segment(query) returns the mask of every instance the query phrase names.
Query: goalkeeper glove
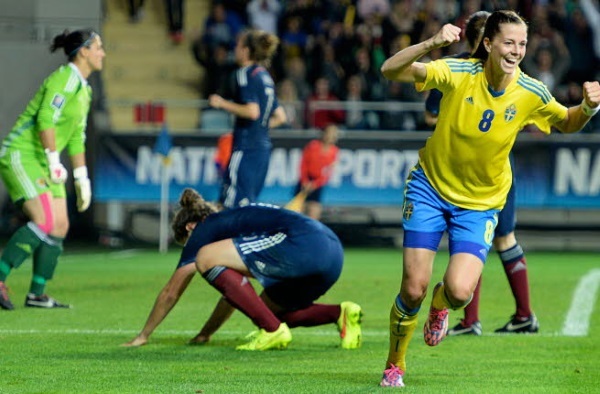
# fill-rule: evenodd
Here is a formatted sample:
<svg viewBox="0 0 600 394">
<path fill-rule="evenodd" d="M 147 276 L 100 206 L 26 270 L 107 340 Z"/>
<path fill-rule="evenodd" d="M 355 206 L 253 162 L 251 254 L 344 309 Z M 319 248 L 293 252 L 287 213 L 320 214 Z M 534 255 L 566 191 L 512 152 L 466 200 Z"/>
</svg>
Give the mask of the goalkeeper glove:
<svg viewBox="0 0 600 394">
<path fill-rule="evenodd" d="M 68 177 L 68 173 L 66 169 L 60 162 L 60 157 L 58 151 L 51 151 L 47 148 L 45 151 L 48 162 L 49 163 L 50 179 L 53 183 L 58 184 L 64 183 Z"/>
<path fill-rule="evenodd" d="M 77 208 L 80 213 L 88 209 L 90 205 L 92 196 L 91 185 L 90 178 L 89 180 L 88 175 L 87 166 L 83 166 L 73 169 L 73 175 L 75 179 L 74 185 L 77 197 Z"/>
</svg>

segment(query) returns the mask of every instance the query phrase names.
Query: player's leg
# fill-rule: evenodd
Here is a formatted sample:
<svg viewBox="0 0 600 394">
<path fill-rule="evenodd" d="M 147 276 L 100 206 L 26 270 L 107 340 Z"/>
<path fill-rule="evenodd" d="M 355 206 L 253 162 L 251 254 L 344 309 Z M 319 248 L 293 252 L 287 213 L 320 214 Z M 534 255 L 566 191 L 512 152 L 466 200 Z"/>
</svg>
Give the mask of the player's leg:
<svg viewBox="0 0 600 394">
<path fill-rule="evenodd" d="M 480 292 L 482 279 L 481 275 L 474 290 L 471 301 L 464 309 L 464 318 L 447 332 L 447 336 L 468 335 L 482 335 L 482 326 L 480 322 L 478 313 L 479 307 Z"/>
<path fill-rule="evenodd" d="M 42 241 L 33 254 L 33 274 L 28 295 L 25 301 L 25 306 L 29 307 L 52 308 L 69 308 L 69 305 L 60 302 L 44 293 L 47 282 L 52 279 L 60 256 L 63 250 L 63 242 L 68 232 L 69 226 L 66 199 L 66 194 L 64 185 L 51 185 L 52 192 L 55 196 L 51 201 L 54 220 L 54 225 L 51 232 Z"/>
<path fill-rule="evenodd" d="M 497 249 L 515 301 L 516 307 L 516 311 L 509 322 L 494 332 L 500 333 L 536 333 L 539 329 L 539 323 L 530 306 L 529 286 L 526 259 L 522 248 L 516 239 L 513 231 L 507 235 L 502 237 L 497 237 Z"/>
<path fill-rule="evenodd" d="M 494 247 L 500 258 L 514 298 L 516 306 L 516 312 L 508 323 L 495 331 L 500 333 L 523 332 L 534 333 L 538 331 L 539 324 L 535 315 L 531 310 L 530 303 L 527 263 L 523 249 L 516 239 L 514 231 L 516 226 L 515 191 L 514 181 L 507 197 L 507 201 L 503 209 L 499 215 L 499 222 L 494 240 Z"/>
<path fill-rule="evenodd" d="M 311 327 L 330 324 L 336 324 L 341 340 L 341 347 L 345 349 L 355 349 L 360 347 L 362 342 L 362 334 L 361 325 L 363 313 L 360 305 L 350 301 L 345 301 L 340 304 L 330 304 L 314 303 L 306 307 L 295 310 L 286 310 L 276 313 L 279 319 L 287 324 L 290 328 L 301 327 Z M 260 295 L 263 299 L 267 294 Z"/>
<path fill-rule="evenodd" d="M 426 343 L 431 346 L 437 345 L 446 335 L 447 325 L 447 312 L 449 308 L 455 310 L 463 308 L 471 301 L 473 293 L 477 286 L 489 250 L 491 246 L 497 221 L 497 210 L 481 211 L 473 211 L 454 207 L 451 211 L 449 229 L 450 262 L 446 271 L 443 282 L 438 284 L 434 290 L 429 317 L 424 329 Z"/>
<path fill-rule="evenodd" d="M 407 180 L 403 210 L 403 227 L 404 231 L 403 252 L 403 270 L 400 290 L 391 307 L 389 319 L 389 347 L 383 375 L 380 385 L 388 387 L 404 387 L 403 377 L 406 370 L 406 356 L 409 344 L 417 325 L 418 313 L 425 295 L 432 273 L 433 263 L 441 238 L 446 227 L 442 202 L 439 196 L 428 182 L 422 169 L 416 167 L 410 174 Z"/>
<path fill-rule="evenodd" d="M 332 323 L 336 325 L 340 334 L 342 348 L 353 349 L 360 347 L 362 340 L 361 322 L 362 310 L 358 304 L 350 301 L 346 301 L 339 304 L 318 304 L 314 302 L 327 292 L 339 278 L 343 264 L 343 249 L 341 243 L 335 234 L 326 228 L 322 231 L 309 231 L 295 236 L 287 242 L 281 243 L 286 251 L 285 272 L 280 272 L 278 276 L 284 278 L 280 282 L 266 287 L 262 297 L 270 308 L 275 311 L 278 317 L 290 327 L 323 325 Z M 319 250 L 319 258 L 315 259 L 310 250 Z"/>
<path fill-rule="evenodd" d="M 305 301 L 318 299 L 331 286 L 316 275 L 303 280 L 282 282 L 279 286 L 271 286 L 260 296 L 281 321 L 287 323 L 290 328 L 299 327 L 310 327 L 331 324 L 336 324 L 341 340 L 341 347 L 345 349 L 355 349 L 360 347 L 362 342 L 362 332 L 361 325 L 363 312 L 361 306 L 351 301 L 345 301 L 339 304 L 326 304 L 310 302 L 307 306 Z M 289 305 L 302 305 L 298 306 L 281 307 L 285 303 Z"/>
<path fill-rule="evenodd" d="M 321 203 L 322 187 L 312 191 L 306 198 L 306 212 L 307 216 L 316 220 L 320 220 L 322 215 L 322 205 Z"/>
<path fill-rule="evenodd" d="M 19 152 L 9 153 L 0 160 L 0 173 L 12 201 L 19 205 L 30 221 L 21 227 L 11 236 L 0 257 L 0 306 L 4 309 L 14 309 L 8 297 L 5 282 L 12 269 L 17 268 L 35 251 L 52 230 L 54 225 L 53 210 L 51 202 L 51 195 L 49 185 L 43 168 L 34 160 L 23 159 Z"/>
<path fill-rule="evenodd" d="M 247 316 L 260 328 L 268 332 L 276 332 L 281 323 L 279 320 L 260 298 L 247 278 L 251 275 L 243 261 L 232 239 L 227 239 L 209 244 L 201 248 L 196 257 L 196 266 L 202 276 L 226 298 L 228 302 Z"/>
<path fill-rule="evenodd" d="M 238 173 L 240 166 L 241 160 L 243 156 L 243 152 L 238 150 L 239 151 L 233 151 L 228 166 L 223 175 L 219 199 L 219 204 L 227 209 L 236 206 L 235 203 L 237 195 L 237 187 Z"/>
<path fill-rule="evenodd" d="M 443 282 L 439 282 L 434 288 L 432 298 L 428 319 L 425 324 L 424 329 L 424 338 L 426 343 L 430 346 L 437 346 L 444 338 L 448 330 L 448 309 L 457 310 L 464 308 L 471 300 L 472 294 L 476 286 L 483 267 L 482 262 L 479 257 L 469 253 L 456 253 L 451 255 L 450 261 Z"/>
<path fill-rule="evenodd" d="M 297 182 L 299 183 L 297 183 L 293 193 L 292 199 L 298 195 L 301 191 L 302 189 L 302 185 L 300 181 Z M 301 213 L 305 213 L 306 211 L 306 197 L 303 202 L 301 208 L 299 205 L 297 209 L 293 209 L 293 210 Z M 308 197 L 307 198 L 311 195 L 310 194 L 306 196 Z"/>
<path fill-rule="evenodd" d="M 220 198 L 225 208 L 230 208 L 248 205 L 249 203 L 256 202 L 264 185 L 268 169 L 270 156 L 270 151 L 261 149 L 256 150 L 238 151 L 233 152 L 226 176 L 223 190 Z"/>
</svg>

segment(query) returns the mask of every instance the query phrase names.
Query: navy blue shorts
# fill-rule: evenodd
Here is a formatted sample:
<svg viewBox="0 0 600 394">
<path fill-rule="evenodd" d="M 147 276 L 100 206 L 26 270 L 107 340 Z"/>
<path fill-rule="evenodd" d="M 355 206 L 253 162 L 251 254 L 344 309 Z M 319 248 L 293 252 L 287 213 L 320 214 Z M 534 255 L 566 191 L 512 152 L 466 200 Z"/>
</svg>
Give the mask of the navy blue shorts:
<svg viewBox="0 0 600 394">
<path fill-rule="evenodd" d="M 234 244 L 252 275 L 260 282 L 269 298 L 278 305 L 289 310 L 301 309 L 310 305 L 332 287 L 341 274 L 343 263 L 343 251 L 341 243 L 337 237 L 330 229 L 326 228 L 325 233 L 318 231 L 304 231 L 300 233 L 288 235 L 282 232 L 272 234 L 250 237 L 239 237 L 233 239 Z"/>
<path fill-rule="evenodd" d="M 516 190 L 514 172 L 513 173 L 512 184 L 507 196 L 507 199 L 505 205 L 498 215 L 498 224 L 495 230 L 495 236 L 506 236 L 515 230 L 516 224 Z M 513 172 L 515 167 L 512 151 L 509 158 Z"/>
<path fill-rule="evenodd" d="M 220 203 L 226 208 L 230 208 L 249 205 L 249 203 L 256 202 L 265 182 L 269 165 L 270 155 L 270 150 L 260 149 L 255 150 L 233 151 L 228 168 L 224 175 L 221 193 L 219 199 Z"/>
<path fill-rule="evenodd" d="M 516 224 L 516 202 L 515 183 L 513 177 L 513 183 L 508 193 L 506 203 L 505 205 L 498 215 L 498 224 L 495 230 L 495 236 L 505 236 L 509 234 L 515 230 Z"/>
</svg>

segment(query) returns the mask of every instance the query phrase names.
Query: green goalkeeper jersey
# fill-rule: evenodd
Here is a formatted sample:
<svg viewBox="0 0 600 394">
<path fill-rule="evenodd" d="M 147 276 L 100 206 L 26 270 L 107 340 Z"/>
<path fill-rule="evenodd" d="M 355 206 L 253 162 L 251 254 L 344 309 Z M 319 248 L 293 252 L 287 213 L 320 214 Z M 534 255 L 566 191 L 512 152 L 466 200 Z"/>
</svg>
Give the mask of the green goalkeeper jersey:
<svg viewBox="0 0 600 394">
<path fill-rule="evenodd" d="M 60 67 L 44 80 L 42 85 L 19 118 L 11 131 L 3 141 L 0 157 L 11 151 L 19 151 L 22 156 L 34 157 L 40 160 L 46 160 L 45 152 L 38 134 L 42 131 L 53 128 L 55 133 L 56 150 L 61 153 L 66 147 L 70 156 L 85 152 L 85 133 L 91 101 L 91 88 L 74 64 L 70 63 Z"/>
</svg>

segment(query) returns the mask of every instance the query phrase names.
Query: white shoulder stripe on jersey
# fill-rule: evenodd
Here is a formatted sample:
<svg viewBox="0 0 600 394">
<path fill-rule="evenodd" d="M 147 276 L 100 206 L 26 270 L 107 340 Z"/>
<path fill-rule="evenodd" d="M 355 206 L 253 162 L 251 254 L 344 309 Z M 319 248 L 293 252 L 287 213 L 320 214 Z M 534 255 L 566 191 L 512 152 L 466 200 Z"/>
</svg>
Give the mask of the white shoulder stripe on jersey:
<svg viewBox="0 0 600 394">
<path fill-rule="evenodd" d="M 69 78 L 65 87 L 65 91 L 68 92 L 73 92 L 75 89 L 78 83 L 78 77 L 76 74 L 72 73 Z"/>
<path fill-rule="evenodd" d="M 244 255 L 268 249 L 279 244 L 284 241 L 288 236 L 284 233 L 279 232 L 273 235 L 256 241 L 244 242 L 239 244 L 240 249 Z"/>
<path fill-rule="evenodd" d="M 240 68 L 237 72 L 237 80 L 239 85 L 241 86 L 245 86 L 249 83 L 248 82 L 246 71 L 248 67 L 242 67 L 244 68 Z"/>
</svg>

